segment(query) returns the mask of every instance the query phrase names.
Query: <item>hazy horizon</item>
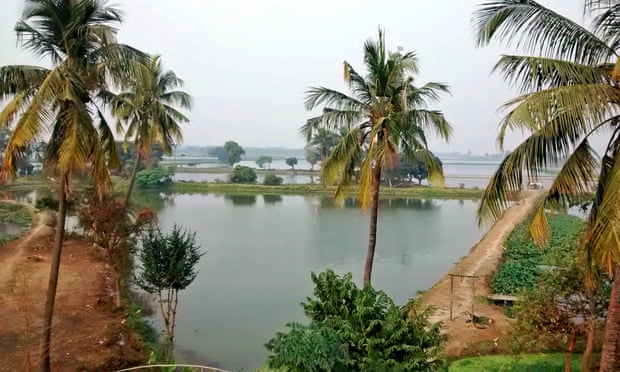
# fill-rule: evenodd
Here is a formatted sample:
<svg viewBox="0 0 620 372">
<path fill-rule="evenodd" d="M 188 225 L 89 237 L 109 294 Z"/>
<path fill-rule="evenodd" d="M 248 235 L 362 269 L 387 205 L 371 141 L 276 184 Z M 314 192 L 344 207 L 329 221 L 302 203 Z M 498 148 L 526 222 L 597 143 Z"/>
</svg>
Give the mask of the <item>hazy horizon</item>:
<svg viewBox="0 0 620 372">
<path fill-rule="evenodd" d="M 470 19 L 480 0 L 393 1 L 389 3 L 364 1 L 295 1 L 285 2 L 273 0 L 249 1 L 211 1 L 189 0 L 172 3 L 161 0 L 110 1 L 124 11 L 125 20 L 118 34 L 118 40 L 147 52 L 161 55 L 164 68 L 174 70 L 186 83 L 185 90 L 194 97 L 194 109 L 189 114 L 192 123 L 184 128 L 185 145 L 216 145 L 232 139 L 245 147 L 273 147 L 300 148 L 305 145 L 298 128 L 315 113 L 305 111 L 303 104 L 304 93 L 309 86 L 324 86 L 347 92 L 342 79 L 342 62 L 346 60 L 362 71 L 362 50 L 365 39 L 376 38 L 378 26 L 385 30 L 388 49 L 394 50 L 398 47 L 418 52 L 421 71 L 417 85 L 431 80 L 449 83 L 453 92 L 431 108 L 442 110 L 455 129 L 451 143 L 446 145 L 434 137 L 430 138 L 430 150 L 438 152 L 498 153 L 495 140 L 501 115 L 497 110 L 501 104 L 517 94 L 498 75 L 489 73 L 501 54 L 512 52 L 496 43 L 488 47 L 476 48 Z M 0 18 L 0 64 L 46 64 L 17 46 L 13 27 L 21 16 L 25 1 L 5 0 Z M 582 6 L 577 2 L 550 0 L 542 3 L 582 23 Z M 508 136 L 507 149 L 512 148 L 521 138 L 520 133 Z"/>
</svg>

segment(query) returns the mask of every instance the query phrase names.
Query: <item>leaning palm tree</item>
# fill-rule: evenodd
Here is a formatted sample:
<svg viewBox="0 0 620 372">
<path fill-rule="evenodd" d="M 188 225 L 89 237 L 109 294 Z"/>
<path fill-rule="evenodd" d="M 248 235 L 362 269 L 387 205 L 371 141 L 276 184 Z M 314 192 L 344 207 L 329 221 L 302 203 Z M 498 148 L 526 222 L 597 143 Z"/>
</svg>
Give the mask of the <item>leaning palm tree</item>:
<svg viewBox="0 0 620 372">
<path fill-rule="evenodd" d="M 368 71 L 365 77 L 359 74 L 348 62 L 344 62 L 345 79 L 351 90 L 352 96 L 324 87 L 311 88 L 307 91 L 305 104 L 308 111 L 323 105 L 322 114 L 308 120 L 301 130 L 307 141 L 311 141 L 315 132 L 321 128 L 335 130 L 346 126 L 345 134 L 322 165 L 322 179 L 329 184 L 336 184 L 335 199 L 343 201 L 346 187 L 352 184 L 359 168 L 359 191 L 358 196 L 362 210 L 370 209 L 370 230 L 363 282 L 365 286 L 370 285 L 376 242 L 378 204 L 382 169 L 394 165 L 399 150 L 409 157 L 419 155 L 428 165 L 431 181 L 443 185 L 443 173 L 427 147 L 427 131 L 432 131 L 447 141 L 451 134 L 452 128 L 441 112 L 427 109 L 427 102 L 438 101 L 440 92 L 449 92 L 446 84 L 430 82 L 420 87 L 415 87 L 413 75 L 418 72 L 417 58 L 413 52 L 400 52 L 390 53 L 386 51 L 383 32 L 379 30 L 379 40 L 367 40 L 364 46 L 364 61 Z"/>
<path fill-rule="evenodd" d="M 88 171 L 101 192 L 110 185 L 109 166 L 117 167 L 119 163 L 113 135 L 101 110 L 102 101 L 97 95 L 107 83 L 120 83 L 129 79 L 131 68 L 135 61 L 143 59 L 143 55 L 134 49 L 115 42 L 115 25 L 122 20 L 118 10 L 96 0 L 27 0 L 23 16 L 14 28 L 22 45 L 39 57 L 45 57 L 51 60 L 52 68 L 21 65 L 5 66 L 0 68 L 0 94 L 7 103 L 0 113 L 0 127 L 11 126 L 12 132 L 7 144 L 1 169 L 4 179 L 15 178 L 16 163 L 28 145 L 42 139 L 46 135 L 51 135 L 45 150 L 47 163 L 60 174 L 59 207 L 55 238 L 51 256 L 51 270 L 46 298 L 43 329 L 40 346 L 40 368 L 44 371 L 50 371 L 50 352 L 51 330 L 66 215 L 66 202 L 70 187 L 70 176 L 75 170 Z"/>
<path fill-rule="evenodd" d="M 516 0 L 504 0 L 484 3 L 476 13 L 474 21 L 479 45 L 484 45 L 495 39 L 514 42 L 526 52 L 540 54 L 535 56 L 503 55 L 494 69 L 519 88 L 522 94 L 504 105 L 508 113 L 501 123 L 497 144 L 503 149 L 504 137 L 509 130 L 522 130 L 530 135 L 504 159 L 490 181 L 479 204 L 478 215 L 481 222 L 496 219 L 508 205 L 509 196 L 520 189 L 525 176 L 536 176 L 551 165 L 561 167 L 544 200 L 535 213 L 529 229 L 533 238 L 541 245 L 549 238 L 549 227 L 545 210 L 561 210 L 594 188 L 595 194 L 582 244 L 587 270 L 591 274 L 603 269 L 613 280 L 611 296 L 606 323 L 600 371 L 618 370 L 620 358 L 615 352 L 620 330 L 620 194 L 620 162 L 617 157 L 620 146 L 620 119 L 618 108 L 620 101 L 620 61 L 617 51 L 620 44 L 620 2 L 587 0 L 586 7 L 595 17 L 592 31 L 534 1 Z M 592 135 L 605 135 L 609 140 L 600 158 L 589 144 Z"/>
<path fill-rule="evenodd" d="M 183 91 L 175 89 L 183 86 L 184 82 L 171 71 L 162 71 L 160 56 L 155 56 L 148 64 L 142 65 L 137 78 L 128 91 L 115 95 L 109 95 L 114 107 L 113 112 L 118 119 L 117 128 L 119 132 L 125 131 L 125 141 L 133 141 L 136 155 L 134 166 L 124 204 L 126 209 L 129 202 L 134 185 L 137 172 L 141 159 L 150 152 L 153 145 L 160 145 L 166 155 L 171 155 L 173 147 L 182 141 L 182 134 L 179 123 L 184 123 L 190 120 L 176 108 L 191 109 L 192 101 L 190 95 Z M 122 122 L 127 122 L 127 128 L 123 128 Z"/>
</svg>

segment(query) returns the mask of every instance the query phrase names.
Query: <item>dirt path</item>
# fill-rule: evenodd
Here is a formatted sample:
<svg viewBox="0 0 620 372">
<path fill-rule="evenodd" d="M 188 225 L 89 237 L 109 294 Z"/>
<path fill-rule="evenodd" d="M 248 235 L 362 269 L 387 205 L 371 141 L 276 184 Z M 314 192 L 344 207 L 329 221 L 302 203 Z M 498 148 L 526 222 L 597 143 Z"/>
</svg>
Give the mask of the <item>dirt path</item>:
<svg viewBox="0 0 620 372">
<path fill-rule="evenodd" d="M 505 350 L 510 329 L 510 325 L 507 321 L 503 309 L 488 303 L 484 297 L 491 293 L 487 283 L 497 268 L 503 252 L 503 244 L 506 237 L 534 208 L 536 200 L 540 193 L 535 191 L 527 191 L 522 199 L 506 211 L 500 219 L 493 225 L 476 246 L 474 246 L 468 256 L 455 266 L 448 274 L 453 274 L 479 277 L 477 278 L 454 278 L 453 287 L 453 317 L 450 321 L 450 275 L 445 276 L 425 293 L 422 304 L 435 307 L 436 311 L 430 319 L 434 322 L 443 321 L 446 333 L 450 335 L 444 352 L 449 356 L 458 356 L 483 350 L 487 352 L 491 350 Z M 482 329 L 466 322 L 472 309 L 473 302 L 475 314 L 490 317 L 495 322 Z"/>
<path fill-rule="evenodd" d="M 107 370 L 141 361 L 144 355 L 139 342 L 125 331 L 125 312 L 113 312 L 113 301 L 110 295 L 112 286 L 112 275 L 101 254 L 84 241 L 68 239 L 63 246 L 60 273 L 53 324 L 51 357 L 53 370 L 61 371 L 70 370 Z M 26 371 L 36 365 L 38 353 L 38 340 L 42 326 L 42 318 L 50 266 L 49 257 L 55 230 L 36 219 L 32 229 L 21 237 L 0 247 L 0 351 L 0 371 Z"/>
</svg>

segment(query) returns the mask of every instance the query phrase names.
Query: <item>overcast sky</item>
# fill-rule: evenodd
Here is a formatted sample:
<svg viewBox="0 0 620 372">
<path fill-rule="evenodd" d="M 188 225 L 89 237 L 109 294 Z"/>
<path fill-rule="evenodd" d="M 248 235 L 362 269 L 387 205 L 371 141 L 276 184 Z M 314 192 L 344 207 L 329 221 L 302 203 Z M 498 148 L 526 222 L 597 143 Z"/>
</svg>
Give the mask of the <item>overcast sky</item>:
<svg viewBox="0 0 620 372">
<path fill-rule="evenodd" d="M 496 111 L 501 104 L 516 93 L 497 75 L 489 74 L 500 53 L 510 51 L 498 44 L 476 49 L 471 24 L 472 13 L 483 0 L 410 0 L 406 1 L 322 0 L 248 0 L 244 1 L 222 0 L 127 0 L 112 2 L 125 12 L 125 20 L 119 32 L 119 40 L 150 53 L 160 54 L 165 68 L 174 70 L 186 82 L 185 90 L 194 97 L 194 108 L 189 115 L 191 122 L 184 130 L 185 145 L 221 144 L 230 138 L 245 146 L 303 147 L 304 143 L 297 129 L 313 114 L 305 111 L 303 104 L 304 92 L 310 86 L 320 85 L 346 91 L 342 78 L 342 61 L 349 61 L 359 71 L 364 70 L 361 62 L 364 40 L 376 37 L 379 26 L 385 30 L 388 49 L 393 50 L 400 46 L 417 52 L 421 63 L 420 85 L 429 80 L 447 82 L 453 93 L 432 107 L 444 111 L 454 128 L 454 136 L 449 145 L 432 138 L 431 150 L 440 152 L 455 151 L 479 154 L 496 152 L 495 139 L 501 114 Z M 22 14 L 23 0 L 3 0 L 0 15 L 0 65 L 42 63 L 18 48 L 13 27 Z M 582 22 L 582 0 L 540 0 L 546 5 Z M 518 135 L 510 138 L 510 147 L 519 139 Z"/>
</svg>

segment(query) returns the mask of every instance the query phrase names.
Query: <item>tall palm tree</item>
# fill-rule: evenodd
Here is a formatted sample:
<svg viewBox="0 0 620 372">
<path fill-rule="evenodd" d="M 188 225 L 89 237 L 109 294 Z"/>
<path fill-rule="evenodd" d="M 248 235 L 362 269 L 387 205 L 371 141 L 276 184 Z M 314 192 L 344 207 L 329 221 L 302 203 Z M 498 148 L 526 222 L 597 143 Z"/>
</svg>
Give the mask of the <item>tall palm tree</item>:
<svg viewBox="0 0 620 372">
<path fill-rule="evenodd" d="M 522 130 L 530 135 L 504 159 L 485 190 L 478 209 L 480 222 L 496 219 L 508 205 L 509 195 L 521 188 L 525 176 L 536 176 L 549 166 L 562 166 L 533 219 L 529 229 L 534 239 L 541 245 L 547 240 L 550 232 L 545 210 L 562 210 L 569 203 L 594 187 L 595 195 L 581 247 L 584 253 L 589 274 L 603 268 L 613 280 L 611 296 L 606 323 L 600 371 L 618 370 L 620 357 L 615 351 L 620 331 L 620 181 L 620 162 L 617 157 L 620 146 L 620 117 L 617 112 L 620 101 L 620 61 L 617 51 L 620 44 L 620 1 L 585 1 L 586 10 L 595 16 L 592 31 L 534 1 L 516 0 L 499 0 L 482 4 L 473 18 L 480 46 L 496 38 L 514 44 L 535 56 L 503 55 L 494 69 L 520 89 L 521 95 L 505 104 L 508 113 L 501 123 L 498 143 L 502 148 L 505 135 L 509 130 Z M 592 135 L 603 135 L 609 139 L 600 158 L 589 144 Z"/>
<path fill-rule="evenodd" d="M 19 65 L 0 67 L 0 93 L 7 102 L 0 114 L 0 127 L 13 126 L 2 163 L 2 175 L 6 178 L 14 178 L 16 163 L 28 145 L 39 140 L 46 134 L 51 135 L 45 151 L 47 163 L 60 174 L 59 207 L 55 238 L 51 256 L 51 269 L 46 299 L 43 329 L 40 346 L 40 370 L 50 371 L 50 353 L 51 330 L 66 215 L 66 204 L 71 172 L 77 169 L 87 169 L 101 192 L 110 185 L 109 166 L 118 167 L 118 158 L 112 133 L 101 110 L 103 101 L 98 95 L 107 83 L 121 83 L 128 80 L 134 61 L 143 59 L 143 55 L 136 50 L 115 42 L 116 26 L 121 20 L 120 12 L 100 1 L 94 0 L 27 0 L 22 19 L 16 24 L 15 29 L 21 45 L 39 57 L 50 58 L 52 68 Z"/>
<path fill-rule="evenodd" d="M 353 95 L 347 94 L 323 87 L 310 88 L 306 95 L 305 105 L 308 111 L 323 105 L 322 115 L 309 119 L 300 130 L 309 142 L 320 127 L 335 130 L 344 126 L 347 130 L 328 158 L 322 163 L 322 178 L 328 183 L 337 185 L 335 193 L 336 200 L 343 201 L 346 186 L 350 185 L 356 177 L 357 167 L 360 166 L 360 182 L 358 196 L 362 210 L 370 209 L 370 227 L 368 247 L 364 271 L 364 286 L 370 285 L 376 240 L 377 218 L 381 175 L 382 169 L 394 165 L 399 150 L 409 157 L 419 154 L 428 165 L 432 181 L 443 185 L 443 173 L 427 147 L 427 131 L 432 131 L 447 141 L 453 130 L 441 112 L 427 109 L 427 102 L 438 101 L 440 92 L 449 92 L 446 84 L 430 82 L 420 87 L 415 87 L 413 75 L 418 72 L 417 58 L 413 52 L 387 53 L 383 33 L 380 29 L 378 40 L 367 40 L 364 46 L 364 61 L 368 73 L 363 78 L 348 62 L 344 62 L 345 79 Z"/>
<path fill-rule="evenodd" d="M 332 150 L 338 143 L 340 139 L 337 133 L 326 128 L 318 128 L 314 134 L 309 144 L 315 147 L 319 151 L 321 162 L 328 157 Z"/>
<path fill-rule="evenodd" d="M 117 126 L 119 132 L 125 131 L 125 141 L 133 140 L 136 155 L 135 162 L 124 204 L 126 209 L 129 202 L 134 185 L 137 172 L 141 158 L 149 153 L 153 145 L 160 145 L 166 155 L 171 155 L 173 146 L 181 142 L 183 138 L 179 123 L 184 123 L 190 120 L 176 108 L 191 109 L 192 103 L 190 95 L 185 92 L 176 89 L 183 86 L 184 82 L 171 71 L 162 71 L 160 56 L 155 56 L 148 64 L 142 65 L 137 78 L 128 91 L 115 95 L 109 95 L 114 107 L 113 112 L 119 119 Z M 127 122 L 127 128 L 123 128 L 122 122 Z"/>
</svg>

